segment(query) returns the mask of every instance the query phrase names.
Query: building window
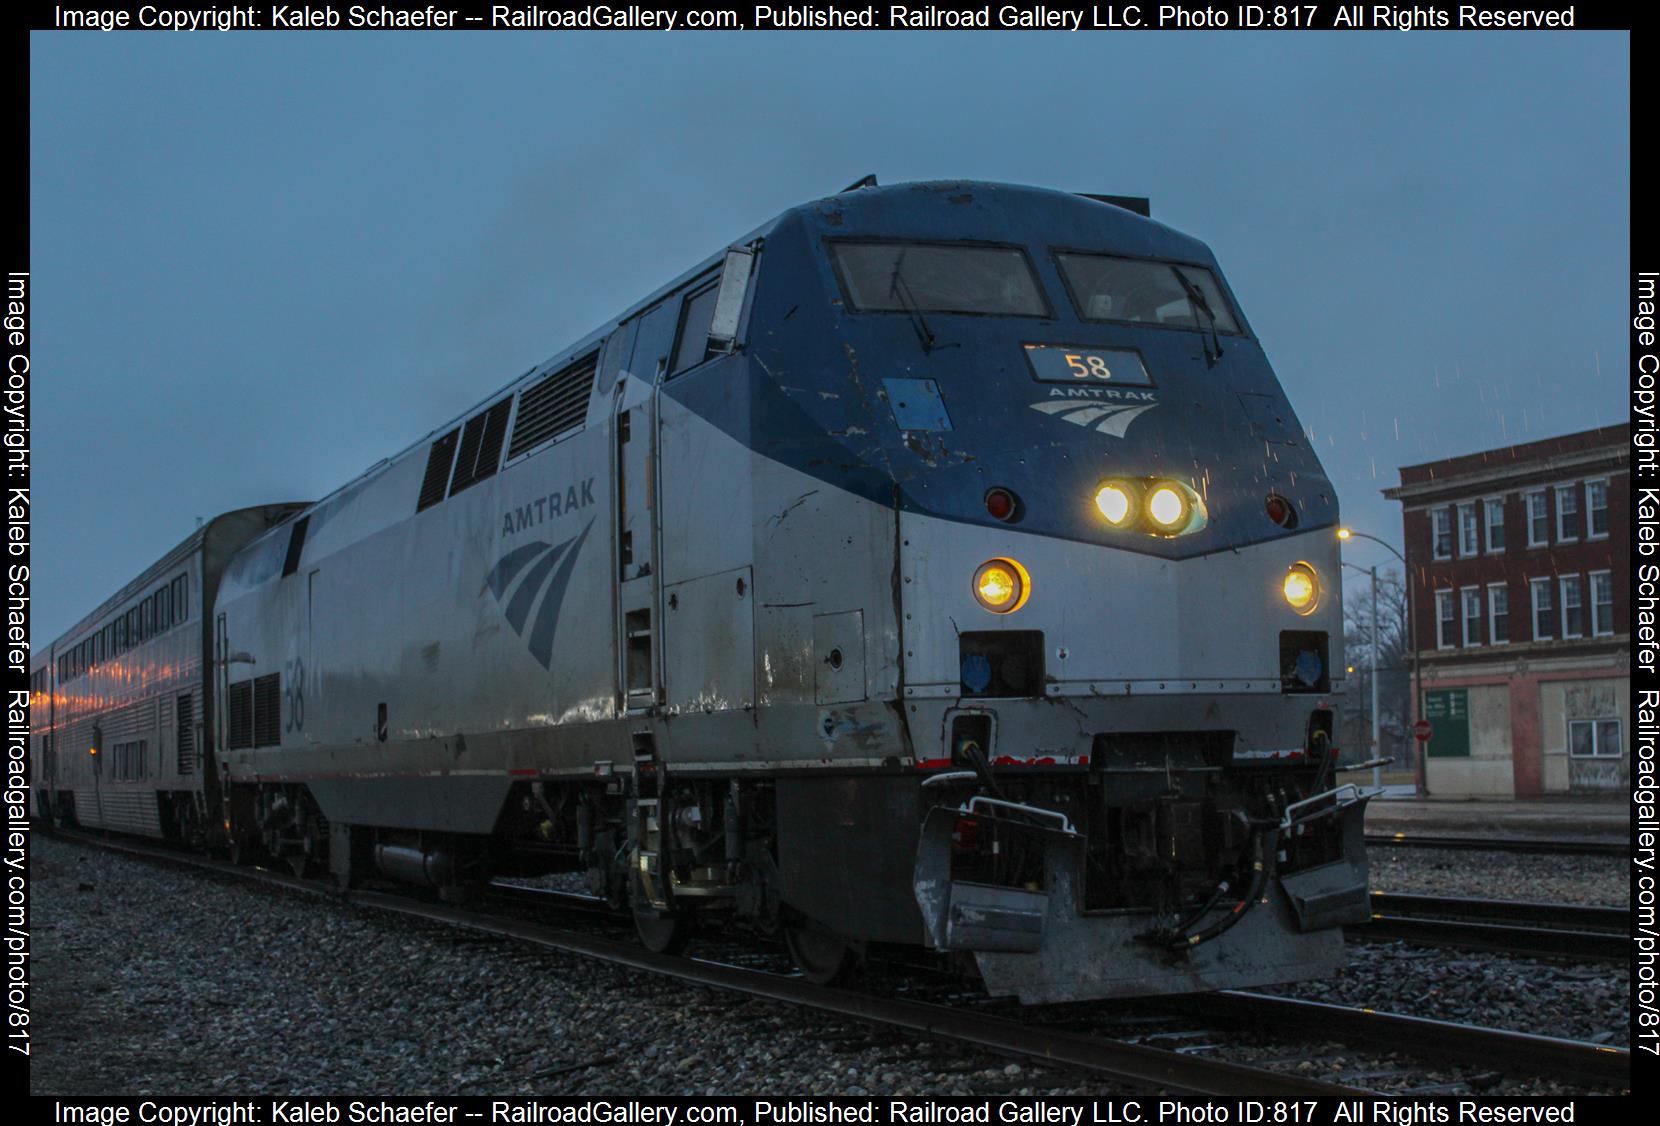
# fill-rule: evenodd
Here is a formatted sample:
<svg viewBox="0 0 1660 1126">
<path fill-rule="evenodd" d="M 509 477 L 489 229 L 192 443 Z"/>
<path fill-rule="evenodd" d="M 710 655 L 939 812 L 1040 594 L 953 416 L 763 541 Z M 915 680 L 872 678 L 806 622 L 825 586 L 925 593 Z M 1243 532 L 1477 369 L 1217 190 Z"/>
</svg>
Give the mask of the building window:
<svg viewBox="0 0 1660 1126">
<path fill-rule="evenodd" d="M 1617 718 L 1584 720 L 1569 720 L 1569 754 L 1574 757 L 1597 757 L 1618 758 L 1622 753 L 1621 721 Z"/>
<path fill-rule="evenodd" d="M 1465 588 L 1461 591 L 1463 626 L 1463 646 L 1473 647 L 1481 645 L 1481 591 L 1477 588 Z"/>
<path fill-rule="evenodd" d="M 1505 548 L 1504 507 L 1503 498 L 1490 498 L 1484 501 L 1486 534 L 1486 550 L 1490 553 L 1502 552 Z"/>
<path fill-rule="evenodd" d="M 1549 541 L 1549 519 L 1545 492 L 1541 489 L 1527 493 L 1526 498 L 1529 519 L 1528 534 L 1528 543 L 1530 547 L 1545 546 Z"/>
<path fill-rule="evenodd" d="M 1448 559 L 1452 557 L 1452 525 L 1450 509 L 1440 508 L 1432 511 L 1432 554 L 1435 559 Z"/>
<path fill-rule="evenodd" d="M 1562 639 L 1583 637 L 1584 628 L 1581 581 L 1578 575 L 1560 577 L 1561 601 Z"/>
<path fill-rule="evenodd" d="M 1437 647 L 1442 649 L 1453 648 L 1456 624 L 1453 593 L 1450 589 L 1435 592 L 1437 615 Z"/>
<path fill-rule="evenodd" d="M 1529 581 L 1533 621 L 1533 640 L 1548 640 L 1554 635 L 1551 626 L 1553 614 L 1550 578 L 1536 578 Z"/>
<path fill-rule="evenodd" d="M 1579 514 L 1577 485 L 1556 486 L 1557 530 L 1557 542 L 1567 542 L 1579 539 Z"/>
<path fill-rule="evenodd" d="M 1488 589 L 1488 603 L 1490 642 L 1495 645 L 1508 643 L 1510 639 L 1508 621 L 1508 590 L 1504 584 L 1489 584 Z"/>
<path fill-rule="evenodd" d="M 1479 531 L 1475 503 L 1458 504 L 1457 509 L 1459 529 L 1459 554 L 1463 557 L 1470 557 L 1479 553 Z"/>
<path fill-rule="evenodd" d="M 1614 631 L 1612 617 L 1613 588 L 1609 571 L 1591 572 L 1588 576 L 1591 594 L 1591 618 L 1593 635 L 1602 636 L 1611 635 Z"/>
<path fill-rule="evenodd" d="M 1598 539 L 1607 537 L 1609 533 L 1608 504 L 1608 481 L 1604 479 L 1587 481 L 1585 485 L 1586 495 L 1587 539 Z"/>
</svg>

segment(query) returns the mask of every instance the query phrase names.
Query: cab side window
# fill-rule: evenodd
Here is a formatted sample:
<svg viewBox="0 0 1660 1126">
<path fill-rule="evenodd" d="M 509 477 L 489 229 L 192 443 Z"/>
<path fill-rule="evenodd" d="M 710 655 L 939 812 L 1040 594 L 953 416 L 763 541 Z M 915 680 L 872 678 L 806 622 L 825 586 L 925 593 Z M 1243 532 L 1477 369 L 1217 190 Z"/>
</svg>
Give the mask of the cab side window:
<svg viewBox="0 0 1660 1126">
<path fill-rule="evenodd" d="M 718 278 L 686 297 L 678 336 L 669 375 L 673 375 L 701 363 L 712 354 L 709 345 L 709 334 L 719 287 Z"/>
</svg>

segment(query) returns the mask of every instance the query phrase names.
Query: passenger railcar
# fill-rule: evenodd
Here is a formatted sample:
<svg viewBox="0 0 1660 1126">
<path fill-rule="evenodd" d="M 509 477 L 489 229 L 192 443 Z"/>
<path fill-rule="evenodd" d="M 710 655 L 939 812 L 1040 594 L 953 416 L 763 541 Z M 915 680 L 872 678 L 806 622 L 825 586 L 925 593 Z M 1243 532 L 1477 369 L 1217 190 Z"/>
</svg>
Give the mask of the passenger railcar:
<svg viewBox="0 0 1660 1126">
<path fill-rule="evenodd" d="M 219 814 L 215 761 L 205 737 L 213 714 L 206 607 L 214 599 L 225 563 L 240 546 L 303 506 L 291 504 L 261 506 L 228 513 L 206 522 L 42 652 L 31 670 L 31 766 L 37 814 L 53 821 L 202 843 L 208 839 L 207 824 Z"/>
<path fill-rule="evenodd" d="M 254 538 L 230 559 L 201 635 L 221 808 L 215 822 L 232 848 L 329 868 L 346 883 L 376 871 L 463 896 L 496 873 L 574 871 L 632 910 L 649 946 L 675 948 L 698 917 L 717 914 L 785 935 L 807 974 L 829 979 L 873 942 L 926 946 L 972 963 L 991 990 L 1037 1001 L 1243 986 L 1324 974 L 1341 959 L 1340 924 L 1366 915 L 1361 791 L 1335 783 L 1334 706 L 1343 664 L 1334 491 L 1207 247 L 1119 203 L 1031 188 L 958 182 L 854 189 L 786 212 L 348 486 Z"/>
</svg>

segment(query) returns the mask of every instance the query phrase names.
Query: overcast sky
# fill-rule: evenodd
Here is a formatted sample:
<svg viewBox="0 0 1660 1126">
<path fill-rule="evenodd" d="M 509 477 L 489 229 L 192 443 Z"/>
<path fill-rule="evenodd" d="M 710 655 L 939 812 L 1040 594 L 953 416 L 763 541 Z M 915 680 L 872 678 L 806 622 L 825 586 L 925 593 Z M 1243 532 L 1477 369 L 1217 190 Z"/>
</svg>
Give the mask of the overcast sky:
<svg viewBox="0 0 1660 1126">
<path fill-rule="evenodd" d="M 1338 488 L 1346 522 L 1400 543 L 1400 509 L 1379 495 L 1405 464 L 1612 423 L 1626 417 L 1630 37 L 1617 33 L 1002 34 L 463 34 L 33 34 L 31 52 L 31 248 L 34 309 L 34 645 L 44 645 L 190 531 L 196 518 L 263 501 L 316 498 L 408 443 L 776 212 L 876 172 L 882 182 L 969 177 L 1152 198 L 1155 216 L 1211 244 Z M 1344 552 L 1361 565 L 1392 560 L 1364 544 Z"/>
</svg>

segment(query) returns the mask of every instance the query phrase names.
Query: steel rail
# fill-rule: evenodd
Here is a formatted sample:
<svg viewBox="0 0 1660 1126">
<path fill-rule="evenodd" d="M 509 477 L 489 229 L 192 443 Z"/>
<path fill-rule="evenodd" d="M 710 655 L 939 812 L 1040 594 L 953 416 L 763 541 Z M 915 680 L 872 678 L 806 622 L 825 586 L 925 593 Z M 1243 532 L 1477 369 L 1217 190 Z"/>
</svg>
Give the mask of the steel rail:
<svg viewBox="0 0 1660 1126">
<path fill-rule="evenodd" d="M 1373 914 L 1410 918 L 1440 918 L 1501 923 L 1506 925 L 1588 931 L 1630 932 L 1632 920 L 1629 909 L 1625 907 L 1511 900 L 1477 899 L 1373 891 L 1370 896 Z"/>
<path fill-rule="evenodd" d="M 1567 956 L 1620 962 L 1629 958 L 1631 916 L 1622 908 L 1395 894 L 1374 891 L 1371 898 L 1371 921 L 1346 930 L 1361 940 L 1402 940 L 1421 944 L 1534 956 Z"/>
<path fill-rule="evenodd" d="M 1602 931 L 1587 931 L 1505 925 L 1477 921 L 1408 917 L 1374 914 L 1369 922 L 1345 928 L 1345 933 L 1361 940 L 1400 940 L 1420 944 L 1529 956 L 1566 956 L 1603 961 L 1626 961 L 1631 954 L 1631 940 L 1627 935 Z"/>
<path fill-rule="evenodd" d="M 1514 852 L 1541 855 L 1574 855 L 1627 856 L 1630 852 L 1630 845 L 1624 840 L 1539 838 L 1488 838 L 1459 835 L 1427 835 L 1397 832 L 1393 833 L 1366 833 L 1365 838 L 1366 845 L 1382 847 L 1405 847 Z"/>
</svg>

